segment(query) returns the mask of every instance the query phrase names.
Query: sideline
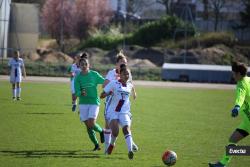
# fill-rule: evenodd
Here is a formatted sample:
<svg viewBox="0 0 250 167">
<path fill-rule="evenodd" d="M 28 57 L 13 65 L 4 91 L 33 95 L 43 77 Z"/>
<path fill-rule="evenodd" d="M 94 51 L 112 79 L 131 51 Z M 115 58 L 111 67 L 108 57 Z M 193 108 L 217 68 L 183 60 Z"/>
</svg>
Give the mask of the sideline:
<svg viewBox="0 0 250 167">
<path fill-rule="evenodd" d="M 166 81 L 168 82 L 158 81 L 146 81 L 136 80 L 132 82 L 137 86 L 159 87 L 176 88 L 182 88 L 201 89 L 213 89 L 230 90 L 235 89 L 235 85 L 231 84 L 222 84 L 204 83 L 196 83 L 178 82 L 172 82 Z M 66 77 L 52 77 L 34 76 L 29 76 L 22 80 L 25 82 L 52 82 L 69 83 L 70 81 L 70 79 Z M 0 81 L 9 81 L 9 76 L 5 75 L 0 75 Z"/>
</svg>

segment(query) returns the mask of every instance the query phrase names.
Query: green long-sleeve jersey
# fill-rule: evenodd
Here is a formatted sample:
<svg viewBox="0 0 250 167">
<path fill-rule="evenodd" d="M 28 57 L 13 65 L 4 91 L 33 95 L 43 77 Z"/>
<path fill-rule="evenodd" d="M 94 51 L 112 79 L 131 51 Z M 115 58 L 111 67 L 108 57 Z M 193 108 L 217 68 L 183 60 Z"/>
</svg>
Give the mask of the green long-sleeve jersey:
<svg viewBox="0 0 250 167">
<path fill-rule="evenodd" d="M 105 79 L 101 76 L 98 72 L 90 70 L 87 74 L 83 74 L 81 73 L 77 75 L 74 81 L 75 90 L 76 94 L 79 98 L 79 104 L 93 104 L 100 105 L 100 100 L 97 92 L 97 85 L 99 84 L 103 84 Z M 82 95 L 82 91 L 86 91 L 86 95 L 84 96 Z"/>
<path fill-rule="evenodd" d="M 241 110 L 244 110 L 244 112 L 249 112 L 250 108 L 249 109 L 250 103 L 250 78 L 248 77 L 244 77 L 244 78 L 237 82 L 236 91 L 236 96 L 235 105 L 236 105 L 240 106 Z"/>
</svg>

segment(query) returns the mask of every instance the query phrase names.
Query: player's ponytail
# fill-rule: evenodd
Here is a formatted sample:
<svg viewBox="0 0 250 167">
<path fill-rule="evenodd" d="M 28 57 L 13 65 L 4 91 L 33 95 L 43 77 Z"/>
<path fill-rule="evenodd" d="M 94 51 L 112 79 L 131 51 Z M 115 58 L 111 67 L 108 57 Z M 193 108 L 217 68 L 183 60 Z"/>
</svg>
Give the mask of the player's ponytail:
<svg viewBox="0 0 250 167">
<path fill-rule="evenodd" d="M 116 57 L 116 63 L 117 63 L 122 59 L 126 59 L 126 57 L 123 52 L 123 50 L 120 50 Z"/>
<path fill-rule="evenodd" d="M 88 59 L 89 56 L 87 52 L 84 52 L 80 53 L 80 59 Z"/>
</svg>

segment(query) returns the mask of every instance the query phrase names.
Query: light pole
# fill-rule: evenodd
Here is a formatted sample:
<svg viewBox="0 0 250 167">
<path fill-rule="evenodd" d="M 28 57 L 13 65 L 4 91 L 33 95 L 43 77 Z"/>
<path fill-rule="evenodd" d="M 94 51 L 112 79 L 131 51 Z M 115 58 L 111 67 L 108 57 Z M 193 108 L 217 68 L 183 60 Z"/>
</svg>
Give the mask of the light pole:
<svg viewBox="0 0 250 167">
<path fill-rule="evenodd" d="M 127 13 L 125 11 L 124 22 L 124 28 L 123 41 L 123 50 L 125 50 L 126 42 L 126 19 L 127 15 L 126 17 Z"/>
<path fill-rule="evenodd" d="M 125 0 L 125 4 L 124 15 L 124 33 L 123 37 L 124 35 L 123 40 L 123 50 L 125 50 L 126 42 L 126 38 L 125 40 L 126 36 L 126 23 L 127 25 L 126 21 L 127 23 L 126 17 L 127 19 L 127 1 Z"/>
<path fill-rule="evenodd" d="M 60 48 L 61 52 L 64 52 L 64 0 L 61 0 L 61 8 L 60 12 L 61 10 L 60 17 Z"/>
</svg>

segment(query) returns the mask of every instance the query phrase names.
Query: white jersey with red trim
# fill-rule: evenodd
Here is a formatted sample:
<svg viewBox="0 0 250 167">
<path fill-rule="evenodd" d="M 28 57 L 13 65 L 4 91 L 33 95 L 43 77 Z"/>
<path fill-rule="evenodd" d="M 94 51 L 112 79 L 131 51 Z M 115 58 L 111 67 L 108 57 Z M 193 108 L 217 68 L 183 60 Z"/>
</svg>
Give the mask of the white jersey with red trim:
<svg viewBox="0 0 250 167">
<path fill-rule="evenodd" d="M 109 70 L 105 78 L 105 79 L 110 81 L 114 80 L 118 80 L 119 79 L 119 75 L 116 69 L 111 69 L 113 70 Z"/>
<path fill-rule="evenodd" d="M 123 85 L 120 81 L 116 80 L 114 80 L 110 82 L 105 86 L 104 91 L 107 95 L 108 94 L 111 92 L 112 92 L 110 103 L 107 104 L 106 108 L 108 113 L 115 112 L 125 113 L 129 113 L 130 111 L 130 102 L 129 98 L 133 87 L 133 85 L 131 82 L 127 82 L 127 84 Z"/>
<path fill-rule="evenodd" d="M 113 69 L 109 71 L 106 76 L 105 79 L 110 81 L 115 80 L 119 80 L 120 79 L 119 74 L 117 71 L 117 69 Z M 130 73 L 129 77 L 129 81 L 132 82 L 132 74 Z"/>
<path fill-rule="evenodd" d="M 21 82 L 22 78 L 22 67 L 24 67 L 24 62 L 22 58 L 14 59 L 16 58 L 11 58 L 8 63 L 8 65 L 11 69 L 10 76 L 10 82 L 14 82 L 13 83 L 17 82 Z"/>
<path fill-rule="evenodd" d="M 73 73 L 74 77 L 80 73 L 81 72 L 81 68 L 79 67 L 74 63 L 73 65 L 72 63 L 71 70 L 70 72 Z"/>
</svg>

